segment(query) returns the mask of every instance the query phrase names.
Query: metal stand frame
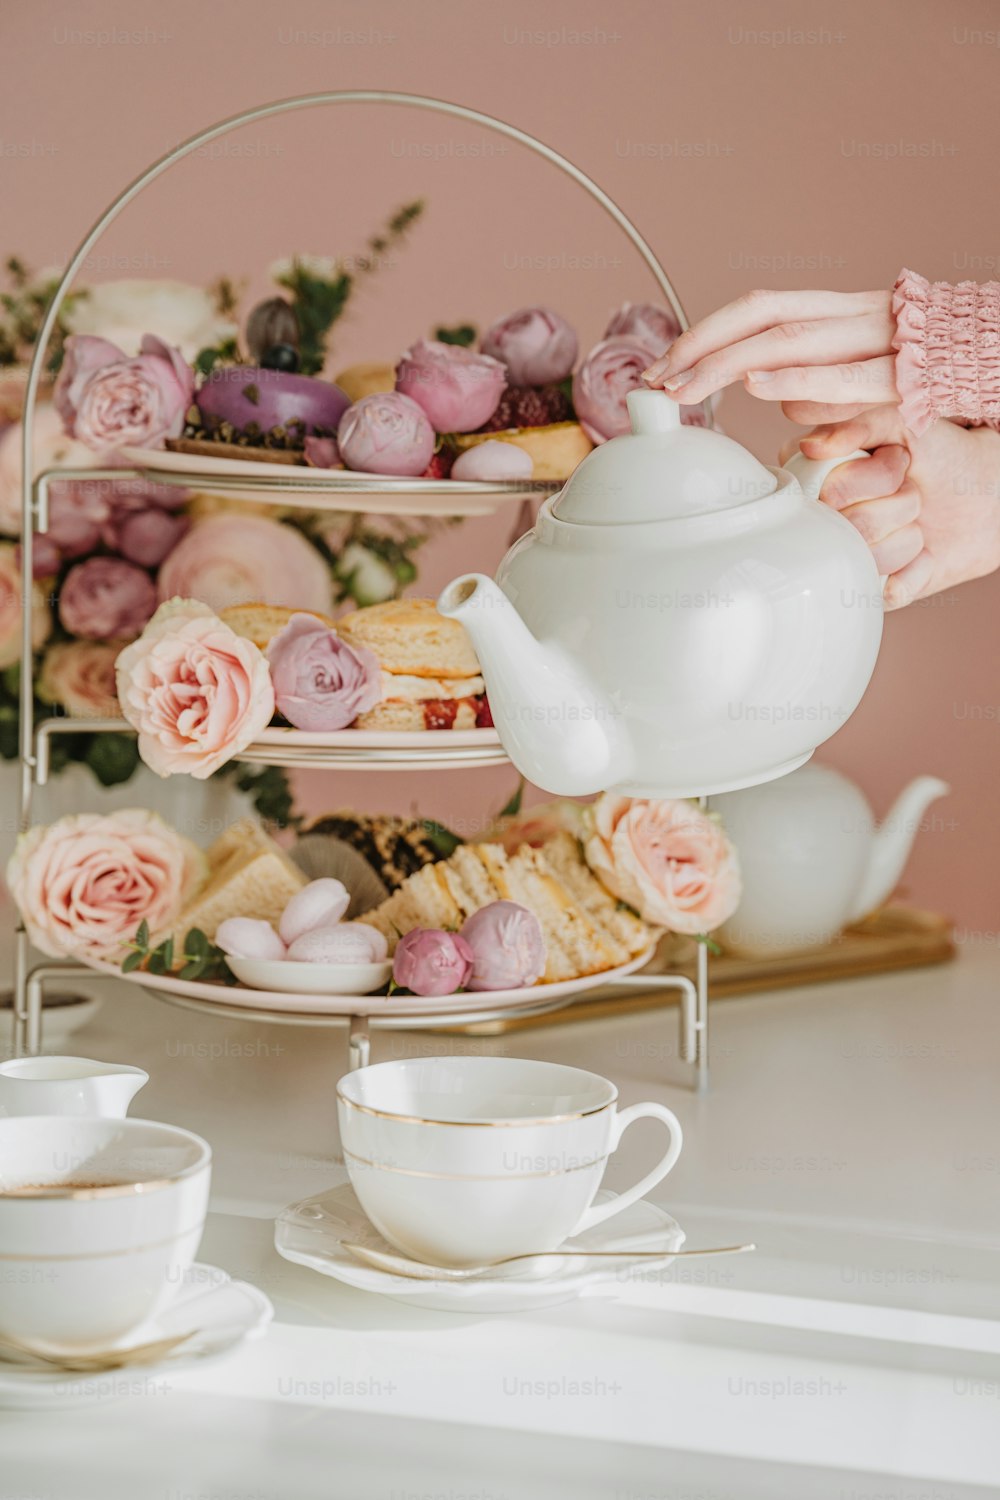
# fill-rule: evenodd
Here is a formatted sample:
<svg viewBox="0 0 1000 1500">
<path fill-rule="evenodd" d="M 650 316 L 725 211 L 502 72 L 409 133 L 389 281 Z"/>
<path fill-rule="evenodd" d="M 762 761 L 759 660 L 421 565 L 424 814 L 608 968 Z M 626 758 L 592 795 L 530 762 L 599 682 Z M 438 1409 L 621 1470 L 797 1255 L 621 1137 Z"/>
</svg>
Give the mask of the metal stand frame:
<svg viewBox="0 0 1000 1500">
<path fill-rule="evenodd" d="M 50 484 L 56 479 L 121 480 L 145 471 L 116 469 L 48 470 L 34 478 L 34 414 L 49 341 L 67 292 L 95 242 L 135 196 L 171 166 L 205 144 L 241 126 L 289 112 L 321 106 L 374 103 L 410 107 L 447 115 L 502 134 L 548 161 L 583 188 L 625 234 L 653 276 L 683 329 L 689 325 L 684 310 L 661 263 L 626 214 L 589 176 L 563 155 L 509 123 L 465 106 L 426 96 L 379 90 L 346 90 L 316 93 L 274 101 L 236 114 L 194 135 L 158 159 L 130 183 L 95 222 L 72 255 L 45 314 L 36 343 L 26 385 L 22 440 L 22 575 L 29 591 L 33 574 L 33 536 L 48 530 Z M 22 608 L 22 668 L 20 684 L 20 829 L 23 834 L 31 825 L 34 788 L 47 780 L 49 735 L 80 730 L 126 732 L 121 721 L 47 721 L 35 731 L 30 608 Z M 49 980 L 84 976 L 93 981 L 98 972 L 78 963 L 45 963 L 29 969 L 29 943 L 23 924 L 17 923 L 14 983 L 14 1055 L 38 1052 L 42 1042 L 43 987 Z M 681 988 L 681 1057 L 694 1065 L 694 1086 L 701 1092 L 708 1086 L 708 954 L 704 945 L 699 945 L 696 982 L 679 975 L 656 976 L 657 988 Z M 156 481 L 216 491 L 258 489 L 268 494 L 293 486 L 327 492 L 344 488 L 342 477 L 336 485 L 316 477 L 238 478 L 193 474 L 167 476 L 157 471 Z M 456 1024 L 456 1018 L 413 1017 L 392 1019 L 291 1017 L 275 1013 L 269 1018 L 294 1023 L 349 1024 L 350 1067 L 365 1065 L 370 1051 L 369 1027 Z M 205 1008 L 201 1003 L 157 994 L 179 1004 Z M 260 1020 L 269 1013 L 247 1010 Z M 227 1013 L 238 1014 L 237 1007 L 226 1006 Z"/>
</svg>

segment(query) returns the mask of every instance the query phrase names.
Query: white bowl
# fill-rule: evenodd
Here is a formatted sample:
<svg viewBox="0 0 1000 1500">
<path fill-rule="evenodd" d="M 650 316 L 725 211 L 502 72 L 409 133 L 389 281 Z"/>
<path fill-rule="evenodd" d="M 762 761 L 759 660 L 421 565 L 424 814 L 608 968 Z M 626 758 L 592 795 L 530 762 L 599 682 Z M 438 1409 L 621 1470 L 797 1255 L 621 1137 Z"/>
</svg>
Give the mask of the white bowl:
<svg viewBox="0 0 1000 1500">
<path fill-rule="evenodd" d="M 313 963 L 284 960 L 255 960 L 228 956 L 226 962 L 238 979 L 251 988 L 293 994 L 365 995 L 371 993 L 387 983 L 392 973 L 392 960 L 364 963 Z"/>
<path fill-rule="evenodd" d="M 0 1285 L 0 1333 L 65 1348 L 104 1346 L 129 1334 L 172 1302 L 197 1252 L 205 1219 L 210 1184 L 211 1150 L 205 1141 L 190 1132 L 158 1122 L 90 1116 L 21 1116 L 0 1120 L 0 1239 L 4 1262 Z M 31 1195 L 16 1192 L 30 1184 Z"/>
</svg>

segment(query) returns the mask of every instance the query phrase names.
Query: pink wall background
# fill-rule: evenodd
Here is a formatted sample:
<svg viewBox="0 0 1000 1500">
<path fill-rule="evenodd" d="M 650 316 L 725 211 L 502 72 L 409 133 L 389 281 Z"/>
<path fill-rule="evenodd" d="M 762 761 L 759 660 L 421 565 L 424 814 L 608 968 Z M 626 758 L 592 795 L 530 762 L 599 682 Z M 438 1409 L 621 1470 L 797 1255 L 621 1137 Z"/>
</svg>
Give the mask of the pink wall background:
<svg viewBox="0 0 1000 1500">
<path fill-rule="evenodd" d="M 622 0 L 611 6 L 588 0 L 283 1 L 96 1 L 6 0 L 0 20 L 5 70 L 0 115 L 3 226 L 0 245 L 40 266 L 62 262 L 103 207 L 131 177 L 180 138 L 256 102 L 325 88 L 376 87 L 439 95 L 509 119 L 571 156 L 620 202 L 660 254 L 692 318 L 754 286 L 886 287 L 904 262 L 936 279 L 991 278 L 1000 262 L 997 168 L 998 11 L 988 0 L 840 0 L 840 4 Z M 337 108 L 247 127 L 178 167 L 128 209 L 95 253 L 90 280 L 137 274 L 206 281 L 225 269 L 263 290 L 268 262 L 294 250 L 346 255 L 403 198 L 425 194 L 431 207 L 410 245 L 356 301 L 338 336 L 331 369 L 361 358 L 390 358 L 437 321 L 486 320 L 527 301 L 547 301 L 578 324 L 583 342 L 596 337 L 615 304 L 652 294 L 652 282 L 627 244 L 573 184 L 501 138 L 414 110 Z M 905 877 L 908 897 L 955 914 L 968 942 L 996 942 L 1000 891 L 1000 580 L 987 579 L 890 617 L 876 676 L 861 708 L 821 755 L 859 780 L 880 814 L 905 780 L 924 770 L 946 777 L 955 791 L 929 814 Z M 418 808 L 468 829 L 506 798 L 513 777 L 503 771 L 399 780 L 368 777 L 308 778 L 311 804 Z M 494 567 L 511 518 L 468 521 L 432 546 L 422 584 L 431 593 L 459 566 Z M 725 428 L 770 462 L 789 427 L 780 414 L 736 391 L 722 405 Z"/>
</svg>

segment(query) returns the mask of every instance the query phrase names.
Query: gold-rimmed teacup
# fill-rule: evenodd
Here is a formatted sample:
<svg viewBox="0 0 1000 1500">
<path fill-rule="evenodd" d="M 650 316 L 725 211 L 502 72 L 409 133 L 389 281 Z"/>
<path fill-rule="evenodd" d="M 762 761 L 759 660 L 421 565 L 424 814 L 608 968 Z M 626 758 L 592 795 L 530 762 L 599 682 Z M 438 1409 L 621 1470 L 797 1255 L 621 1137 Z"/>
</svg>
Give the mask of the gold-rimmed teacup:
<svg viewBox="0 0 1000 1500">
<path fill-rule="evenodd" d="M 158 1122 L 90 1116 L 19 1116 L 0 1120 L 0 1335 L 69 1351 L 105 1346 L 130 1334 L 165 1308 L 180 1289 L 200 1244 L 207 1209 L 212 1153 L 206 1141 L 188 1131 Z"/>
<path fill-rule="evenodd" d="M 636 1202 L 668 1174 L 681 1152 L 682 1132 L 676 1116 L 662 1105 L 646 1101 L 618 1111 L 616 1086 L 600 1075 L 543 1061 L 485 1057 L 412 1058 L 372 1065 L 347 1074 L 337 1086 L 341 1142 L 348 1174 L 363 1209 L 387 1241 L 417 1260 L 444 1266 L 470 1265 L 555 1247 Z M 633 1186 L 601 1206 L 593 1203 L 610 1156 L 628 1125 L 640 1117 L 655 1117 L 670 1129 L 670 1144 L 656 1166 Z"/>
</svg>

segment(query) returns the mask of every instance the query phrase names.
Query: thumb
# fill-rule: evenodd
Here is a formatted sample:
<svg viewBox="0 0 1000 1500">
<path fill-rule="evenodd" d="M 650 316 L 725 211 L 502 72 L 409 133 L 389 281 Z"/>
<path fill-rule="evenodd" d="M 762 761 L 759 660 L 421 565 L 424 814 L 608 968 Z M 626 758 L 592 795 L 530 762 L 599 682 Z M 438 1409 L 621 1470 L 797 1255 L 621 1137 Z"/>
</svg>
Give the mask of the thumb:
<svg viewBox="0 0 1000 1500">
<path fill-rule="evenodd" d="M 810 459 L 823 459 L 841 456 L 858 449 L 872 450 L 887 445 L 905 445 L 906 431 L 897 406 L 884 404 L 859 413 L 844 421 L 818 426 L 801 440 L 802 451 Z"/>
</svg>

